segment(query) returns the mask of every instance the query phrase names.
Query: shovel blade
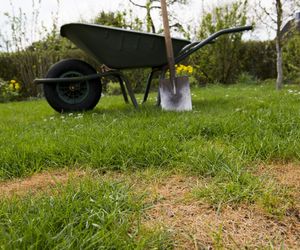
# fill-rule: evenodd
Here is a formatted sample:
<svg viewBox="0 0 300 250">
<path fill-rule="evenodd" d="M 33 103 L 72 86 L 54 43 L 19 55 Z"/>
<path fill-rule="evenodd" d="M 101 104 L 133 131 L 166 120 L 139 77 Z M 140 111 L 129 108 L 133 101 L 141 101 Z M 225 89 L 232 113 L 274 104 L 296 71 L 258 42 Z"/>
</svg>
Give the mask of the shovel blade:
<svg viewBox="0 0 300 250">
<path fill-rule="evenodd" d="M 175 81 L 176 93 L 175 95 L 174 92 L 174 85 L 171 81 L 170 79 L 161 79 L 159 84 L 159 88 L 161 100 L 161 105 L 163 110 L 170 111 L 191 111 L 192 109 L 192 104 L 190 88 L 188 77 L 184 76 L 182 77 L 176 77 Z"/>
</svg>

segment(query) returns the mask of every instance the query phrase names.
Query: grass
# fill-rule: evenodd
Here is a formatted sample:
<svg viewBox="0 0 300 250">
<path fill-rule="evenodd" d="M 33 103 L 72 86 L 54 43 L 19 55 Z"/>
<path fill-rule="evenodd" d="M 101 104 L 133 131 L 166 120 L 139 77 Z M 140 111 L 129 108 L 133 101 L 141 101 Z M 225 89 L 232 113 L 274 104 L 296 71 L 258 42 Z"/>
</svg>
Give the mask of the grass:
<svg viewBox="0 0 300 250">
<path fill-rule="evenodd" d="M 274 92 L 270 86 L 242 87 L 233 86 L 228 88 L 214 87 L 194 91 L 194 111 L 189 113 L 170 113 L 162 112 L 150 104 L 137 111 L 130 106 L 123 105 L 121 97 L 105 97 L 94 112 L 71 116 L 57 114 L 43 101 L 28 102 L 5 104 L 0 104 L 0 131 L 1 135 L 0 150 L 0 178 L 8 178 L 25 176 L 42 169 L 48 168 L 81 165 L 105 169 L 133 169 L 151 166 L 160 167 L 181 167 L 199 171 L 201 175 L 207 173 L 206 166 L 211 173 L 210 158 L 217 159 L 223 155 L 229 161 L 244 164 L 265 161 L 297 161 L 299 157 L 300 118 L 298 108 L 300 96 L 291 94 L 286 90 L 280 93 Z"/>
<path fill-rule="evenodd" d="M 122 183 L 103 181 L 85 177 L 84 180 L 70 182 L 65 186 L 59 185 L 49 193 L 40 193 L 37 195 L 28 194 L 27 196 L 1 199 L 0 204 L 0 248 L 3 249 L 167 249 L 172 245 L 168 245 L 167 235 L 163 232 L 146 230 L 141 225 L 141 212 L 143 209 L 143 201 L 142 196 L 133 195 L 131 188 Z"/>
<path fill-rule="evenodd" d="M 155 95 L 151 95 L 150 102 L 138 110 L 124 104 L 120 96 L 104 97 L 94 111 L 86 113 L 62 114 L 55 113 L 44 100 L 4 104 L 0 104 L 0 181 L 20 177 L 25 177 L 44 170 L 66 168 L 91 168 L 100 171 L 114 170 L 126 172 L 134 171 L 136 175 L 145 172 L 143 179 L 160 178 L 175 171 L 189 175 L 201 176 L 206 184 L 194 188 L 193 197 L 204 201 L 218 208 L 223 204 L 237 205 L 242 203 L 255 204 L 265 209 L 266 213 L 281 218 L 294 203 L 288 188 L 283 187 L 268 177 L 256 173 L 259 165 L 268 164 L 275 162 L 298 162 L 300 157 L 300 118 L 299 114 L 300 94 L 300 86 L 287 86 L 280 92 L 275 91 L 271 85 L 234 85 L 229 87 L 215 86 L 193 90 L 193 112 L 182 113 L 164 112 L 154 106 Z M 4 249 L 100 249 L 159 249 L 172 248 L 170 237 L 164 230 L 155 231 L 143 228 L 141 221 L 145 207 L 145 197 L 138 194 L 125 184 L 113 181 L 85 178 L 79 182 L 71 181 L 66 186 L 62 185 L 47 193 L 29 194 L 25 196 L 4 198 L 0 198 L 0 246 Z M 221 231 L 213 235 L 216 247 L 221 247 Z"/>
</svg>

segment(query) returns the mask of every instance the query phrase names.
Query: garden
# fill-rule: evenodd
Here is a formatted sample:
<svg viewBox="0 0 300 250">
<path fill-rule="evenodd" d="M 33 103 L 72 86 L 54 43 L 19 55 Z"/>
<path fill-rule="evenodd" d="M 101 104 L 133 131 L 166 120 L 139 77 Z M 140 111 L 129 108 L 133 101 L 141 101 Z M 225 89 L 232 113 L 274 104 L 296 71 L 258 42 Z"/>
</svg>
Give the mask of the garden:
<svg viewBox="0 0 300 250">
<path fill-rule="evenodd" d="M 63 58 L 75 58 L 82 59 L 97 67 L 95 61 L 53 31 L 44 39 L 34 43 L 24 49 L 0 52 L 0 123 L 0 249 L 7 249 L 286 249 L 300 249 L 300 136 L 299 33 L 290 38 L 283 48 L 283 85 L 278 89 L 275 41 L 245 41 L 240 34 L 223 37 L 177 66 L 177 74 L 189 75 L 193 110 L 189 112 L 166 112 L 157 106 L 158 79 L 154 80 L 148 100 L 143 105 L 143 93 L 149 70 L 141 69 L 123 72 L 132 82 L 139 109 L 124 103 L 121 88 L 114 78 L 102 78 L 102 94 L 99 102 L 93 110 L 78 112 L 55 112 L 43 97 L 43 86 L 37 86 L 32 82 L 35 77 L 43 77 L 50 65 Z M 234 4 L 216 8 L 202 19 L 202 28 L 197 34 L 199 39 L 220 28 L 236 23 L 246 24 L 246 7 L 239 1 Z M 130 25 L 132 29 L 151 29 L 151 22 L 143 28 L 144 23 L 123 12 L 115 13 L 101 12 L 94 22 L 119 26 Z"/>
</svg>

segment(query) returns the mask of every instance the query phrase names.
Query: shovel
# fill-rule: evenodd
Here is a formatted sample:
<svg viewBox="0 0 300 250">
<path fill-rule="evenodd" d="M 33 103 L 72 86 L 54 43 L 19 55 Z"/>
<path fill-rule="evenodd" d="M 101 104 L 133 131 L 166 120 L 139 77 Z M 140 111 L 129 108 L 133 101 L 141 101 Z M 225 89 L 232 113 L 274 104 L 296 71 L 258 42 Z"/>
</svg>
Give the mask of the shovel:
<svg viewBox="0 0 300 250">
<path fill-rule="evenodd" d="M 161 105 L 163 110 L 172 111 L 188 111 L 192 110 L 192 104 L 190 91 L 190 87 L 188 79 L 186 76 L 182 77 L 176 77 L 175 62 L 173 48 L 172 40 L 171 40 L 169 24 L 167 7 L 166 0 L 160 0 L 161 2 L 162 15 L 163 19 L 164 31 L 165 40 L 167 55 L 168 63 L 170 74 L 170 79 L 161 79 L 159 85 L 159 90 L 161 101 Z"/>
</svg>

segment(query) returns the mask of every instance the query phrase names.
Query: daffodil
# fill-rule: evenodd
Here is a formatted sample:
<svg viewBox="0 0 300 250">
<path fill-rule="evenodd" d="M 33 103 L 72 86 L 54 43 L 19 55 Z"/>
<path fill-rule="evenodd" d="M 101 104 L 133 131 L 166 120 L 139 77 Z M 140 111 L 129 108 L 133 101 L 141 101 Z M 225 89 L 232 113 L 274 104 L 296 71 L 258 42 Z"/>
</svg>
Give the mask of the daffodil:
<svg viewBox="0 0 300 250">
<path fill-rule="evenodd" d="M 15 86 L 14 86 L 17 91 L 20 90 L 21 87 L 19 83 L 15 83 Z"/>
<path fill-rule="evenodd" d="M 188 66 L 188 73 L 191 74 L 193 73 L 193 67 L 192 66 Z"/>
<path fill-rule="evenodd" d="M 177 65 L 176 63 L 175 67 L 176 69 L 176 73 L 178 76 L 191 75 L 194 71 L 193 67 L 189 65 L 187 66 L 181 64 Z"/>
</svg>

